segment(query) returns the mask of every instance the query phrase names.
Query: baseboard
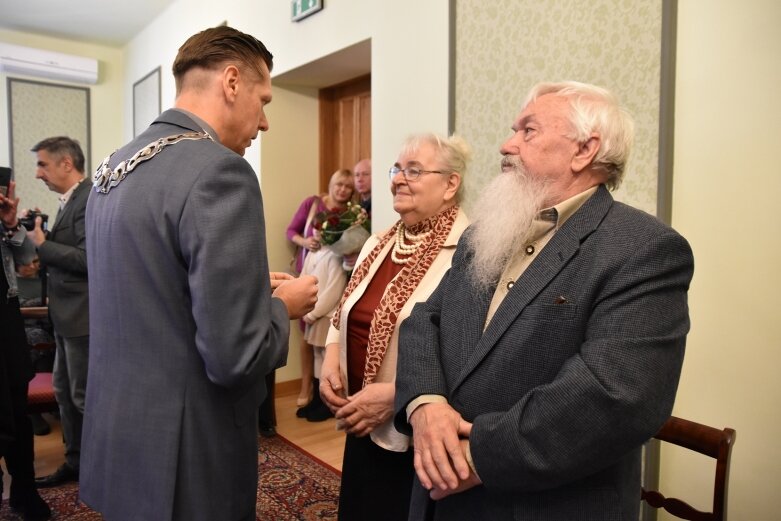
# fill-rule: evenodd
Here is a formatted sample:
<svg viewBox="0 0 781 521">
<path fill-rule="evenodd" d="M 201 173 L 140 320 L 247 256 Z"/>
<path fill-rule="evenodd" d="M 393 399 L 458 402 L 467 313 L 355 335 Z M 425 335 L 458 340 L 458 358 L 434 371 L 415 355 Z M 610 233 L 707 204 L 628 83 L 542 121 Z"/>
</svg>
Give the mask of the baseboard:
<svg viewBox="0 0 781 521">
<path fill-rule="evenodd" d="M 275 385 L 275 397 L 283 396 L 295 394 L 299 393 L 301 385 L 301 380 L 299 377 L 298 379 L 290 380 L 282 382 L 277 382 Z"/>
</svg>

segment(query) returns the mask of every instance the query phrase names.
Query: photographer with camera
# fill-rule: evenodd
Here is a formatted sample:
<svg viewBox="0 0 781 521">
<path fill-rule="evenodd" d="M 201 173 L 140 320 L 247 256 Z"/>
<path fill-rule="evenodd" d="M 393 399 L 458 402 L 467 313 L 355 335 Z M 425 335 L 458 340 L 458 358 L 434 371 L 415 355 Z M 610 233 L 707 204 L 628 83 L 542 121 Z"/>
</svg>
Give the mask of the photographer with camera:
<svg viewBox="0 0 781 521">
<path fill-rule="evenodd" d="M 50 190 L 60 194 L 60 209 L 49 231 L 45 233 L 43 225 L 46 217 L 38 212 L 30 213 L 21 221 L 28 230 L 27 236 L 36 246 L 41 265 L 48 273 L 48 298 L 49 314 L 54 330 L 56 349 L 53 377 L 55 395 L 59 406 L 65 449 L 65 463 L 52 474 L 36 480 L 39 487 L 52 487 L 71 481 L 78 481 L 80 461 L 82 427 L 87 377 L 89 336 L 87 267 L 85 225 L 85 215 L 90 183 L 84 181 L 84 155 L 77 141 L 67 137 L 51 137 L 40 142 L 31 149 L 37 156 L 36 178 L 42 180 Z"/>
</svg>

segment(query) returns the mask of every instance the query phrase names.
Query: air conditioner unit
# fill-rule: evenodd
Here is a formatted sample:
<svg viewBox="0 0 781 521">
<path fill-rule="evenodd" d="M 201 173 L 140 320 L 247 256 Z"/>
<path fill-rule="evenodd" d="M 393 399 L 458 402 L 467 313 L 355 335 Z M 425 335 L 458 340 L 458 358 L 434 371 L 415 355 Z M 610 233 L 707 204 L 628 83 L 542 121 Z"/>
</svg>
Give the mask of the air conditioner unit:
<svg viewBox="0 0 781 521">
<path fill-rule="evenodd" d="M 0 72 L 25 75 L 78 83 L 96 84 L 98 79 L 98 61 L 94 59 L 9 44 L 0 43 Z"/>
</svg>

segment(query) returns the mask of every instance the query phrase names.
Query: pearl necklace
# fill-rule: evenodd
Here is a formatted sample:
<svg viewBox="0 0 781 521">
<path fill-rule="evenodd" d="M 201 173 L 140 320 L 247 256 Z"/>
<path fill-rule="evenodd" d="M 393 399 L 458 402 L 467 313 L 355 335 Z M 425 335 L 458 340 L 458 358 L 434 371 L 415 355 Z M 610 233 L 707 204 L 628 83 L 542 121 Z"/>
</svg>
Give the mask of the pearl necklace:
<svg viewBox="0 0 781 521">
<path fill-rule="evenodd" d="M 397 229 L 395 241 L 391 254 L 391 258 L 394 263 L 401 265 L 406 264 L 422 243 L 428 239 L 431 234 L 431 230 L 418 234 L 413 234 L 407 231 L 403 223 L 400 223 Z M 406 256 L 402 259 L 400 255 Z"/>
</svg>

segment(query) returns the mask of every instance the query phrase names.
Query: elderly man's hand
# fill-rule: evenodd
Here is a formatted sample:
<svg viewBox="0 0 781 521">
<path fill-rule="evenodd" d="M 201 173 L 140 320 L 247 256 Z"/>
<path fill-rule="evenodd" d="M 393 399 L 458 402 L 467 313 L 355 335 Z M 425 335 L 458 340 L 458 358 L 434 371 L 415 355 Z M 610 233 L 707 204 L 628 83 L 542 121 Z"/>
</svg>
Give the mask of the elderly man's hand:
<svg viewBox="0 0 781 521">
<path fill-rule="evenodd" d="M 447 403 L 426 403 L 416 408 L 410 417 L 410 423 L 413 429 L 414 467 L 422 485 L 429 490 L 435 487 L 441 490 L 456 490 L 460 481 L 469 479 L 470 469 L 461 447 L 459 436 L 467 436 L 471 430 L 471 424 L 462 419 L 461 415 Z"/>
<path fill-rule="evenodd" d="M 469 489 L 482 484 L 482 482 L 476 474 L 470 469 L 469 476 L 464 480 L 459 479 L 458 486 L 454 489 L 444 489 L 434 488 L 429 494 L 431 499 L 435 500 L 439 500 L 450 495 L 462 492 Z M 465 456 L 469 448 L 469 442 L 465 439 L 460 440 L 462 450 Z"/>
</svg>

